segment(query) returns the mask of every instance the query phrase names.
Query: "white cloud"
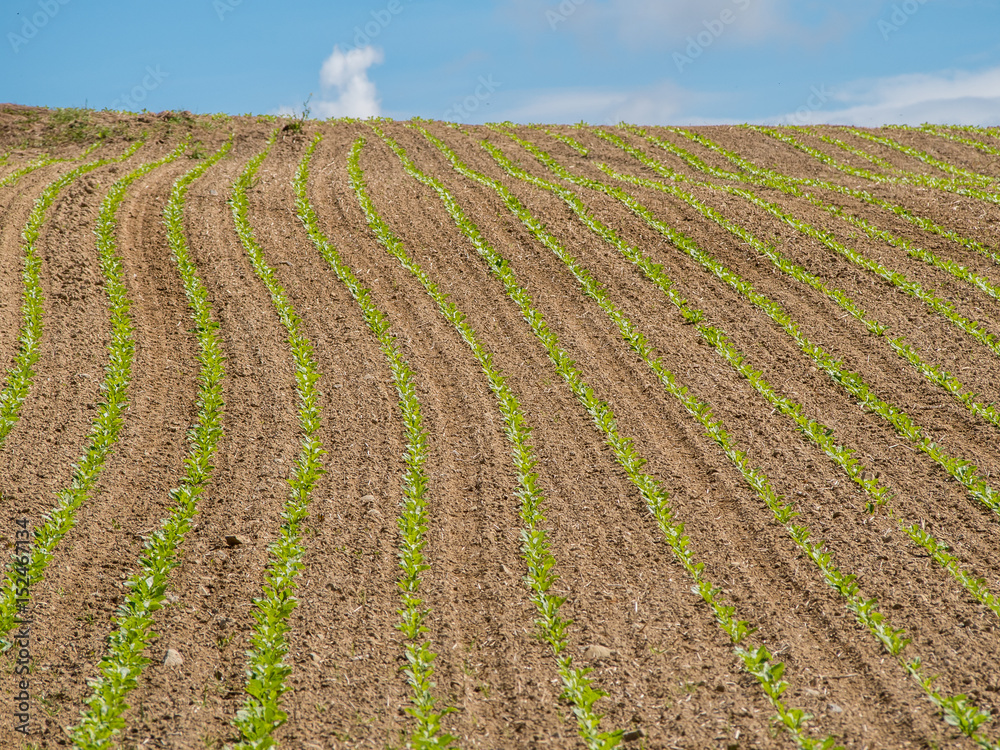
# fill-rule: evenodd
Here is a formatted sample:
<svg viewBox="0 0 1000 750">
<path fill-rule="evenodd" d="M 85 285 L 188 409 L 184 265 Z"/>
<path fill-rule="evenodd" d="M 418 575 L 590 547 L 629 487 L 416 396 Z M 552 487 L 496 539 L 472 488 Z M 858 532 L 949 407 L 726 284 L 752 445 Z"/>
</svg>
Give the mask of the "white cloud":
<svg viewBox="0 0 1000 750">
<path fill-rule="evenodd" d="M 1000 126 L 1000 67 L 975 72 L 955 70 L 928 74 L 913 74 L 861 80 L 835 86 L 814 86 L 802 92 L 801 105 L 796 111 L 751 120 L 771 124 L 838 124 L 875 127 L 885 124 L 918 125 L 925 122 L 987 126 Z M 640 89 L 574 88 L 510 92 L 504 97 L 506 106 L 491 115 L 496 119 L 507 119 L 517 122 L 577 122 L 582 120 L 594 124 L 613 124 L 622 121 L 651 125 L 683 124 L 688 125 L 732 124 L 746 121 L 747 117 L 726 115 L 752 104 L 752 98 L 739 91 L 705 93 L 689 90 L 669 80 Z"/>
<path fill-rule="evenodd" d="M 384 61 L 383 51 L 370 45 L 342 51 L 336 45 L 332 53 L 322 64 L 320 74 L 321 96 L 309 104 L 312 115 L 323 119 L 333 117 L 356 117 L 363 118 L 377 116 L 382 112 L 375 84 L 368 78 L 367 70 L 373 65 Z M 294 108 L 283 106 L 272 113 L 285 116 L 298 114 Z"/>
<path fill-rule="evenodd" d="M 815 124 L 847 124 L 859 126 L 879 126 L 885 124 L 901 124 L 916 125 L 926 122 L 993 126 L 1000 125 L 1000 67 L 977 72 L 953 70 L 929 74 L 911 74 L 856 81 L 826 90 L 820 86 L 819 93 L 827 94 L 824 101 L 818 102 L 821 97 L 811 91 L 804 99 L 803 105 L 797 111 L 766 119 L 774 123 Z"/>
</svg>

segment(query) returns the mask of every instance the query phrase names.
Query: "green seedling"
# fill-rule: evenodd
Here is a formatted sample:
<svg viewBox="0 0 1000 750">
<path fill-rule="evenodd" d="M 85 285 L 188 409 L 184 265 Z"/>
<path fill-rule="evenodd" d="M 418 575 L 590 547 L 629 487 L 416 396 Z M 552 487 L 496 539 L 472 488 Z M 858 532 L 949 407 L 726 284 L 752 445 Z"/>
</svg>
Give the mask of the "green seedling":
<svg viewBox="0 0 1000 750">
<path fill-rule="evenodd" d="M 281 707 L 281 698 L 289 688 L 287 679 L 293 669 L 282 661 L 288 652 L 289 619 L 297 604 L 294 594 L 297 576 L 304 567 L 303 523 L 307 516 L 312 493 L 323 471 L 322 458 L 325 452 L 317 434 L 321 425 L 320 393 L 317 385 L 320 378 L 311 343 L 303 331 L 302 323 L 255 237 L 249 218 L 249 193 L 260 166 L 269 153 L 280 132 L 276 129 L 271 135 L 264 150 L 252 157 L 232 187 L 231 207 L 235 228 L 256 275 L 267 289 L 276 314 L 285 329 L 294 364 L 301 439 L 299 455 L 288 481 L 288 496 L 282 514 L 283 522 L 277 540 L 269 546 L 269 560 L 262 596 L 253 600 L 255 625 L 248 655 L 246 698 L 234 722 L 243 737 L 236 747 L 242 750 L 273 747 L 273 732 L 288 720 Z"/>
<path fill-rule="evenodd" d="M 140 675 L 149 662 L 144 652 L 152 637 L 153 614 L 164 606 L 169 572 L 179 564 L 178 551 L 196 511 L 198 501 L 212 475 L 212 458 L 222 433 L 222 382 L 225 372 L 225 357 L 217 326 L 211 316 L 211 303 L 190 256 L 183 225 L 184 201 L 189 185 L 230 150 L 231 140 L 209 158 L 175 182 L 164 212 L 168 243 L 180 275 L 196 327 L 199 349 L 200 374 L 197 400 L 198 420 L 188 433 L 189 451 L 185 463 L 185 475 L 180 485 L 168 492 L 174 503 L 170 514 L 146 542 L 138 573 L 126 582 L 127 596 L 113 619 L 115 629 L 109 638 L 107 652 L 98 665 L 99 676 L 90 682 L 92 691 L 79 723 L 71 732 L 76 747 L 88 750 L 108 748 L 125 725 L 126 697 L 137 686 Z M 186 146 L 186 142 L 172 156 L 176 159 Z"/>
<path fill-rule="evenodd" d="M 842 574 L 823 544 L 810 543 L 807 527 L 789 524 L 795 514 L 775 494 L 763 472 L 748 469 L 745 455 L 735 449 L 721 425 L 710 420 L 707 404 L 687 403 L 688 411 L 697 416 L 707 431 L 723 448 L 749 484 L 772 510 L 799 547 L 818 567 L 828 584 L 846 598 L 846 605 L 891 655 L 906 666 L 901 654 L 910 642 L 902 629 L 893 629 L 877 608 L 876 600 L 863 598 L 853 575 Z M 697 325 L 702 335 L 734 365 L 738 352 L 718 346 L 725 340 L 721 333 L 700 324 L 704 313 L 690 310 L 685 302 L 674 296 L 672 286 L 662 274 L 662 268 L 650 264 L 637 249 L 623 243 L 613 231 L 588 214 L 584 206 L 573 193 L 518 169 L 494 146 L 483 144 L 508 174 L 558 192 L 589 227 L 641 267 L 649 278 L 656 282 L 678 308 L 682 309 L 687 320 Z M 540 230 L 532 230 L 539 239 L 561 257 L 584 287 L 587 296 L 597 300 L 614 321 L 619 314 L 610 302 L 602 303 L 604 292 L 561 246 L 555 238 L 541 236 Z M 628 204 L 622 192 L 596 181 L 576 177 L 531 143 L 519 138 L 502 128 L 497 128 L 526 148 L 563 179 L 614 195 Z M 622 321 L 617 321 L 623 335 L 644 358 L 656 373 L 662 366 L 645 347 L 645 340 Z M 689 238 L 671 229 L 672 241 L 697 259 L 709 264 L 710 271 L 720 269 L 731 275 L 725 267 L 711 265 L 710 257 Z M 806 421 L 798 426 L 817 442 L 828 440 L 832 433 L 828 428 Z M 663 372 L 661 379 L 669 391 L 684 401 L 690 398 L 686 389 L 676 385 L 673 376 Z M 827 452 L 850 472 L 853 460 L 837 445 Z M 861 479 L 862 487 L 881 503 L 888 497 L 868 481 Z M 803 718 L 794 712 L 782 714 L 782 721 L 792 731 Z M 747 374 L 761 393 L 770 389 L 759 376 L 752 372 Z M 706 583 L 694 588 L 707 600 L 712 591 Z M 648 223 L 652 216 L 636 201 L 629 207 L 643 209 Z M 801 414 L 801 409 L 788 404 L 789 415 Z M 663 231 L 671 228 L 657 221 L 657 227 Z M 522 220 L 531 231 L 528 216 Z M 747 283 L 743 290 L 753 290 Z"/>
<path fill-rule="evenodd" d="M 611 408 L 593 392 L 532 303 L 530 296 L 519 284 L 508 262 L 487 242 L 450 193 L 440 182 L 417 169 L 401 147 L 373 126 L 399 157 L 410 174 L 436 191 L 456 224 L 471 242 L 490 270 L 504 285 L 505 290 L 546 350 L 557 371 L 591 417 L 659 524 L 674 554 L 695 581 L 694 589 L 712 608 L 721 626 L 736 643 L 747 638 L 754 628 L 734 617 L 734 608 L 726 605 L 719 599 L 720 590 L 705 579 L 703 564 L 694 559 L 681 524 L 674 521 L 667 494 L 655 479 L 641 470 L 645 462 L 637 453 L 630 439 L 620 436 Z M 425 128 L 417 126 L 417 130 L 444 153 L 458 172 L 495 189 L 510 209 L 541 242 L 548 235 L 544 228 L 503 185 L 467 168 L 448 147 Z M 582 683 L 565 688 L 564 694 L 573 704 L 581 733 L 591 746 L 601 746 L 601 738 L 588 733 L 598 728 L 587 716 L 597 699 L 595 690 Z M 426 274 L 405 252 L 400 242 L 386 226 L 383 231 L 394 239 L 391 251 L 421 282 L 432 296 L 438 289 Z M 558 657 L 564 652 L 564 627 L 549 640 Z M 530 582 L 534 588 L 546 591 L 551 584 L 541 570 Z M 637 346 L 644 345 L 644 337 L 625 326 Z M 351 164 L 355 163 L 362 146 L 359 140 L 351 151 Z M 376 214 L 369 222 L 381 221 L 373 207 L 364 204 L 367 214 Z M 604 741 L 620 742 L 619 732 Z M 780 701 L 776 705 L 782 714 L 787 708 Z M 441 309 L 450 304 L 442 299 L 438 303 Z M 811 742 L 810 738 L 800 733 L 802 742 Z M 467 325 L 462 317 L 459 329 L 464 330 Z"/>
<path fill-rule="evenodd" d="M 376 339 L 389 367 L 397 393 L 405 429 L 407 447 L 403 457 L 407 467 L 402 479 L 402 502 L 397 523 L 400 535 L 399 561 L 401 576 L 397 582 L 403 606 L 397 627 L 405 637 L 404 654 L 406 661 L 403 670 L 411 690 L 410 705 L 405 710 L 414 719 L 416 727 L 410 734 L 408 745 L 417 748 L 450 748 L 457 739 L 442 731 L 441 720 L 456 709 L 450 706 L 439 707 L 434 696 L 433 663 L 436 655 L 430 650 L 425 621 L 429 613 L 419 596 L 422 575 L 429 567 L 423 555 L 428 523 L 426 494 L 428 482 L 424 467 L 428 456 L 427 434 L 422 422 L 422 412 L 413 371 L 399 349 L 388 318 L 374 303 L 369 289 L 361 285 L 357 277 L 319 228 L 318 218 L 308 198 L 308 170 L 312 156 L 322 137 L 317 135 L 311 143 L 297 170 L 294 184 L 298 214 L 317 249 L 358 304 L 366 323 Z"/>
</svg>

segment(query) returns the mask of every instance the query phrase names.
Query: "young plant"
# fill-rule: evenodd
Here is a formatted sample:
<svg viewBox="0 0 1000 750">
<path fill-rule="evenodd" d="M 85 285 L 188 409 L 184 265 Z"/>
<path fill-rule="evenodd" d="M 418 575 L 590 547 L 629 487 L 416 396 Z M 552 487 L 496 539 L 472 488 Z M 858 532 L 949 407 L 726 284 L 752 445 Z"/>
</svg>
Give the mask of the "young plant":
<svg viewBox="0 0 1000 750">
<path fill-rule="evenodd" d="M 436 179 L 419 171 L 402 148 L 376 128 L 376 130 L 397 154 L 410 174 L 436 191 L 458 228 L 466 235 L 495 277 L 503 283 L 506 292 L 545 349 L 556 369 L 592 419 L 656 520 L 674 555 L 693 579 L 692 591 L 710 605 L 718 623 L 736 647 L 735 651 L 749 671 L 756 676 L 789 732 L 802 747 L 833 746 L 830 737 L 818 741 L 807 735 L 805 723 L 810 717 L 796 709 L 790 709 L 780 698 L 788 684 L 780 681 L 783 666 L 754 671 L 750 666 L 752 653 L 761 653 L 759 648 L 750 653 L 741 644 L 756 630 L 748 622 L 735 617 L 735 607 L 725 604 L 720 595 L 722 590 L 710 583 L 704 572 L 704 564 L 695 560 L 682 524 L 674 519 L 668 495 L 656 479 L 641 470 L 646 462 L 635 448 L 631 439 L 620 435 L 612 408 L 595 394 L 534 305 L 530 296 L 520 284 L 506 259 L 484 239 L 478 228 L 466 215 L 452 194 Z M 495 190 L 507 206 L 545 246 L 557 252 L 557 241 L 502 183 L 469 169 L 446 144 L 418 125 L 418 130 L 447 157 L 457 172 Z M 620 313 L 616 320 L 626 339 L 637 350 L 648 351 L 645 339 Z M 405 252 L 397 238 L 399 248 L 392 253 L 427 286 L 433 283 Z M 578 278 L 585 285 L 588 296 L 601 296 L 604 292 L 579 268 Z M 358 140 L 350 156 L 354 165 L 362 144 Z M 715 425 L 707 410 L 701 410 L 706 420 Z"/>
<path fill-rule="evenodd" d="M 549 592 L 558 579 L 554 571 L 556 562 L 550 552 L 543 510 L 544 496 L 537 484 L 537 475 L 532 471 L 538 461 L 529 443 L 530 429 L 516 397 L 506 384 L 507 378 L 496 367 L 488 350 L 479 342 L 475 332 L 460 313 L 419 266 L 410 259 L 401 241 L 377 214 L 368 194 L 355 152 L 361 153 L 357 144 L 350 163 L 353 187 L 380 242 L 406 269 L 415 274 L 439 308 L 469 346 L 484 372 L 501 411 L 519 478 L 522 552 L 528 574 L 525 580 L 539 615 L 535 622 L 541 637 L 552 649 L 563 686 L 563 696 L 569 702 L 576 717 L 580 736 L 591 750 L 602 750 L 617 746 L 621 740 L 621 732 L 603 732 L 600 728 L 601 716 L 594 711 L 594 706 L 604 693 L 594 688 L 588 678 L 590 670 L 575 667 L 568 651 L 567 630 L 570 623 L 559 616 L 558 611 L 565 600 Z M 440 182 L 418 169 L 397 143 L 387 136 L 377 123 L 370 126 L 399 156 L 408 174 L 436 191 L 457 221 L 484 243 L 481 237 Z"/>
<path fill-rule="evenodd" d="M 288 496 L 282 514 L 283 522 L 277 540 L 269 546 L 270 558 L 261 597 L 253 600 L 255 625 L 248 657 L 246 691 L 248 695 L 234 722 L 243 737 L 237 748 L 271 748 L 274 744 L 273 732 L 288 719 L 281 707 L 281 698 L 288 689 L 287 678 L 293 669 L 283 661 L 288 651 L 289 619 L 297 603 L 294 594 L 297 576 L 304 566 L 303 523 L 307 516 L 312 492 L 323 471 L 322 457 L 325 453 L 318 435 L 321 423 L 320 398 L 317 383 L 320 378 L 311 343 L 303 331 L 300 319 L 255 237 L 249 218 L 248 194 L 260 166 L 270 151 L 279 132 L 276 128 L 263 151 L 252 157 L 232 187 L 231 207 L 235 228 L 255 273 L 267 288 L 276 314 L 285 329 L 294 364 L 300 428 L 302 435 L 298 459 L 288 480 Z"/>
<path fill-rule="evenodd" d="M 407 449 L 403 456 L 407 466 L 403 479 L 403 497 L 400 515 L 397 522 L 400 533 L 400 565 L 402 574 L 398 582 L 403 605 L 397 627 L 406 637 L 404 671 L 411 690 L 411 706 L 405 710 L 416 720 L 416 727 L 409 737 L 409 746 L 426 750 L 451 748 L 456 738 L 441 731 L 441 719 L 456 709 L 451 707 L 439 708 L 433 694 L 435 684 L 432 680 L 435 655 L 425 634 L 429 630 L 423 623 L 429 613 L 419 596 L 422 573 L 429 568 L 422 554 L 427 532 L 426 493 L 428 481 L 424 468 L 428 453 L 426 431 L 422 423 L 422 414 L 413 372 L 399 349 L 388 318 L 376 305 L 368 288 L 362 286 L 358 278 L 320 228 L 318 217 L 308 197 L 309 165 L 322 136 L 316 134 L 297 169 L 294 182 L 297 213 L 316 248 L 360 307 L 363 318 L 376 339 L 389 366 L 398 395 L 407 437 Z"/>
<path fill-rule="evenodd" d="M 954 723 L 945 705 L 972 706 L 968 710 L 975 716 L 989 715 L 968 703 L 966 695 L 944 698 L 929 688 L 912 666 L 919 658 L 909 662 L 901 655 L 909 640 L 902 629 L 893 629 L 877 608 L 877 601 L 862 596 L 853 576 L 841 573 L 822 544 L 811 544 L 809 530 L 802 525 L 788 524 L 792 516 L 787 506 L 768 499 L 770 485 L 759 471 L 752 475 L 746 471 L 744 455 L 735 451 L 731 456 L 750 484 L 775 512 L 775 517 L 784 524 L 797 545 L 818 567 L 829 585 L 846 598 L 848 607 L 860 623 L 866 626 L 887 651 L 923 686 L 932 702 L 941 707 L 947 722 Z M 756 292 L 751 285 L 717 262 L 692 240 L 654 217 L 648 209 L 623 191 L 600 182 L 574 176 L 535 146 L 507 132 L 509 136 L 523 145 L 560 176 L 571 182 L 598 190 L 619 199 L 682 250 L 747 297 L 783 327 L 809 354 L 824 354 L 814 360 L 829 371 L 838 365 L 818 347 L 809 342 L 779 306 Z M 525 172 L 512 170 L 513 164 L 494 147 L 487 146 L 499 164 L 516 176 L 538 183 L 539 178 L 532 178 Z M 992 747 L 991 741 L 976 731 L 979 727 L 966 722 L 957 724 L 961 730 L 983 747 Z M 839 373 L 849 385 L 860 386 L 863 393 L 870 393 L 859 377 L 851 373 Z M 615 238 L 608 227 L 593 226 L 594 230 L 610 241 Z M 716 427 L 717 442 L 727 446 L 728 436 Z M 701 319 L 701 312 L 692 314 L 689 319 L 697 324 Z M 573 194 L 566 190 L 564 199 Z M 709 423 L 704 425 L 713 433 Z M 591 217 L 588 224 L 597 222 Z"/>
<path fill-rule="evenodd" d="M 71 485 L 57 492 L 55 506 L 36 530 L 27 576 L 29 587 L 41 581 L 57 545 L 75 524 L 76 511 L 91 496 L 107 456 L 116 443 L 127 406 L 127 390 L 130 380 L 134 345 L 129 301 L 115 244 L 116 212 L 130 184 L 158 166 L 177 158 L 187 144 L 183 143 L 163 159 L 143 165 L 114 184 L 102 204 L 95 234 L 110 307 L 112 337 L 108 349 L 109 361 L 101 387 L 104 398 L 89 432 L 83 456 L 74 464 Z M 8 434 L 27 393 L 34 373 L 31 366 L 38 360 L 42 323 L 42 299 L 39 273 L 41 262 L 35 247 L 46 212 L 60 190 L 81 175 L 105 164 L 126 159 L 142 146 L 139 141 L 117 159 L 101 160 L 84 165 L 53 182 L 36 202 L 24 234 L 26 258 L 25 280 L 26 298 L 24 305 L 25 323 L 22 332 L 22 345 L 0 402 L 0 435 Z M 8 572 L 0 589 L 0 646 L 5 651 L 11 646 L 7 636 L 17 617 L 17 602 L 13 576 Z"/>
<path fill-rule="evenodd" d="M 968 132 L 967 129 L 959 130 L 959 134 L 955 132 L 956 128 L 947 128 L 930 124 L 924 124 L 919 127 L 920 131 L 931 134 L 959 143 L 970 146 L 985 153 L 996 156 L 1000 154 L 1000 148 L 974 138 L 970 138 L 965 135 L 960 135 L 961 132 Z M 886 126 L 889 127 L 898 127 L 896 126 Z"/>
<path fill-rule="evenodd" d="M 565 263 L 588 297 L 594 299 L 620 330 L 622 335 L 659 378 L 667 391 L 682 403 L 686 410 L 700 422 L 706 433 L 720 446 L 748 484 L 772 511 L 777 521 L 782 524 L 800 550 L 815 564 L 828 584 L 844 597 L 847 607 L 893 657 L 906 668 L 902 652 L 910 642 L 903 629 L 893 629 L 877 608 L 876 600 L 863 597 L 854 576 L 842 573 L 823 543 L 810 543 L 810 531 L 804 525 L 791 523 L 797 514 L 777 495 L 763 471 L 750 468 L 745 454 L 737 449 L 721 422 L 714 419 L 709 406 L 693 397 L 662 364 L 644 338 L 609 299 L 605 291 L 553 236 L 543 229 L 532 229 L 538 223 L 527 214 L 521 220 L 535 236 Z M 803 418 L 801 406 L 778 397 L 760 374 L 744 366 L 742 356 L 731 347 L 722 332 L 702 324 L 703 312 L 692 309 L 673 292 L 672 285 L 661 270 L 637 249 L 624 243 L 613 230 L 593 217 L 573 191 L 533 175 L 519 168 L 496 147 L 485 141 L 481 144 L 509 175 L 558 194 L 588 227 L 640 267 L 667 295 L 689 323 L 695 324 L 702 336 L 770 401 L 796 420 L 798 426 L 852 476 L 878 505 L 886 502 L 888 493 L 873 480 L 864 479 L 850 453 L 830 440 L 832 431 Z M 536 146 L 503 128 L 495 127 L 529 150 L 560 176 L 572 175 Z M 479 182 L 488 179 L 465 168 Z M 966 701 L 966 696 L 955 696 L 952 700 Z M 984 739 L 973 730 L 968 736 Z M 985 586 L 973 586 L 983 595 Z M 937 704 L 938 693 L 928 695 Z M 926 543 L 937 544 L 928 536 Z M 450 155 L 454 166 L 458 158 Z"/>
<path fill-rule="evenodd" d="M 6 385 L 0 393 L 0 447 L 19 418 L 20 408 L 30 389 L 34 374 L 33 367 L 39 358 L 43 323 L 44 294 L 40 279 L 41 259 L 37 251 L 37 243 L 49 209 L 61 191 L 83 175 L 105 165 L 129 158 L 143 144 L 139 140 L 119 157 L 96 160 L 82 165 L 51 182 L 37 199 L 22 233 L 24 241 L 22 249 L 25 259 L 22 277 L 24 296 L 21 309 L 22 321 L 19 338 L 19 347 L 12 366 L 7 371 Z M 16 184 L 20 177 L 40 167 L 67 160 L 42 158 L 16 171 L 0 182 L 0 187 Z M 77 159 L 83 159 L 99 146 L 99 142 L 87 148 Z"/>
<path fill-rule="evenodd" d="M 70 732 L 75 745 L 82 750 L 102 750 L 112 746 L 114 736 L 125 727 L 126 696 L 136 687 L 143 670 L 150 661 L 144 654 L 152 636 L 153 614 L 163 607 L 170 571 L 179 564 L 179 550 L 197 510 L 197 503 L 212 476 L 212 460 L 222 434 L 223 398 L 222 382 L 225 374 L 225 355 L 217 324 L 212 318 L 211 302 L 190 255 L 183 224 L 184 202 L 189 185 L 229 152 L 232 144 L 230 139 L 214 154 L 175 182 L 164 211 L 164 221 L 172 257 L 178 268 L 194 321 L 199 347 L 198 360 L 200 364 L 196 421 L 188 431 L 189 449 L 185 462 L 186 472 L 181 484 L 168 492 L 174 504 L 168 517 L 146 542 L 138 571 L 125 584 L 128 594 L 113 619 L 114 629 L 109 638 L 107 652 L 98 665 L 99 676 L 90 682 L 91 693 L 79 724 Z"/>
<path fill-rule="evenodd" d="M 936 189 L 1000 205 L 1000 194 L 989 191 L 954 180 L 912 173 L 907 173 L 901 176 L 878 173 L 848 165 L 800 141 L 789 134 L 797 128 L 780 129 L 761 126 L 747 126 L 751 130 L 766 134 L 778 140 L 793 146 L 807 153 L 823 163 L 846 174 L 876 183 L 894 185 L 912 185 Z"/>
<path fill-rule="evenodd" d="M 867 191 L 848 187 L 815 178 L 797 178 L 757 165 L 697 133 L 680 128 L 670 128 L 673 132 L 723 156 L 742 170 L 744 174 L 725 172 L 725 178 L 762 185 L 774 184 L 802 188 L 816 188 L 852 198 L 888 212 L 930 234 L 942 237 L 1000 264 L 1000 256 L 989 247 L 974 239 L 963 236 L 923 216 L 916 215 L 904 206 L 874 195 Z M 646 135 L 646 139 L 681 156 L 682 149 L 652 136 Z M 790 139 L 795 143 L 799 143 L 784 131 L 775 131 L 775 136 L 783 140 Z M 818 151 L 814 152 L 821 157 L 825 155 Z M 803 194 L 818 197 L 810 193 Z"/>
<path fill-rule="evenodd" d="M 860 404 L 883 417 L 902 436 L 911 441 L 965 488 L 970 496 L 1000 515 L 1000 494 L 981 477 L 976 466 L 965 459 L 952 457 L 943 451 L 904 410 L 879 398 L 859 374 L 847 370 L 821 347 L 814 344 L 803 334 L 801 328 L 779 304 L 756 292 L 752 285 L 721 264 L 688 237 L 659 219 L 635 198 L 622 190 L 599 181 L 573 177 L 574 182 L 617 198 L 636 215 L 774 320 L 820 368 L 836 383 L 857 399 Z M 754 234 L 675 185 L 619 173 L 602 165 L 604 171 L 620 181 L 660 191 L 681 199 L 704 216 L 730 232 L 774 263 L 781 270 L 818 290 L 825 289 L 819 279 L 791 262 Z M 829 293 L 845 309 L 864 324 L 870 333 L 883 337 L 887 328 L 868 318 L 852 300 L 834 290 Z M 912 364 L 920 360 L 916 351 L 904 345 L 901 339 L 887 339 L 890 344 L 898 348 Z M 613 142 L 622 140 L 605 132 L 602 136 Z"/>
<path fill-rule="evenodd" d="M 745 199 L 891 285 L 917 299 L 1000 358 L 1000 340 L 986 331 L 981 323 L 967 319 L 955 310 L 952 304 L 907 278 L 901 273 L 867 257 L 856 250 L 838 241 L 828 232 L 798 219 L 776 204 L 763 200 L 748 190 L 710 183 L 694 183 L 699 187 L 725 192 Z M 865 219 L 848 214 L 840 207 L 826 202 L 778 180 L 762 179 L 762 184 L 793 196 L 800 197 L 863 230 L 868 236 L 905 250 L 910 256 L 948 272 L 954 277 L 1000 301 L 1000 291 L 986 279 L 951 261 L 915 246 L 906 239 L 876 227 Z M 870 332 L 885 336 L 886 326 L 872 325 L 859 308 L 842 290 L 829 288 L 815 275 L 791 263 L 773 248 L 769 248 L 768 257 L 782 270 L 824 294 L 848 312 L 866 324 Z M 612 133 L 596 131 L 597 135 L 617 145 L 639 161 L 673 182 L 688 182 L 683 178 Z M 689 155 L 672 145 L 650 136 L 650 141 L 684 157 Z M 697 160 L 687 159 L 693 166 L 710 171 Z M 905 359 L 909 359 L 897 345 L 894 351 Z M 648 181 L 632 178 L 632 182 L 645 185 Z M 607 173 L 617 176 L 612 170 L 602 167 Z"/>
<path fill-rule="evenodd" d="M 988 190 L 995 190 L 997 186 L 997 178 L 967 170 L 936 158 L 924 151 L 900 143 L 894 139 L 867 133 L 856 128 L 847 127 L 845 131 L 861 139 L 889 148 L 949 174 L 954 181 L 984 188 Z M 891 169 L 902 176 L 913 176 L 914 173 L 890 166 Z M 867 153 L 857 149 L 852 149 L 852 152 Z M 846 147 L 841 145 L 838 141 L 837 146 Z"/>
</svg>

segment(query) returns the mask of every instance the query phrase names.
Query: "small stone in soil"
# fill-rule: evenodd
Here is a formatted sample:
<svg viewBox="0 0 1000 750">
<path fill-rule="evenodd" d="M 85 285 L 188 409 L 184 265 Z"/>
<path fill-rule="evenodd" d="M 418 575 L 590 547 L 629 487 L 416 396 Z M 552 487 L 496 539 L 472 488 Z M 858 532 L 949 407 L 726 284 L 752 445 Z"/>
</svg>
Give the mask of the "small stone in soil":
<svg viewBox="0 0 1000 750">
<path fill-rule="evenodd" d="M 245 537 L 238 535 L 226 535 L 225 540 L 226 544 L 230 547 L 235 547 L 246 543 Z"/>
<path fill-rule="evenodd" d="M 179 666 L 183 664 L 183 658 L 179 652 L 173 649 L 167 649 L 163 662 L 164 666 Z"/>
<path fill-rule="evenodd" d="M 598 661 L 609 659 L 612 657 L 613 653 L 611 649 L 597 644 L 592 644 L 587 646 L 584 652 L 584 657 L 589 660 Z"/>
<path fill-rule="evenodd" d="M 627 742 L 631 742 L 636 741 L 642 738 L 644 734 L 641 729 L 637 728 L 630 731 L 625 732 L 622 736 L 623 741 Z"/>
</svg>

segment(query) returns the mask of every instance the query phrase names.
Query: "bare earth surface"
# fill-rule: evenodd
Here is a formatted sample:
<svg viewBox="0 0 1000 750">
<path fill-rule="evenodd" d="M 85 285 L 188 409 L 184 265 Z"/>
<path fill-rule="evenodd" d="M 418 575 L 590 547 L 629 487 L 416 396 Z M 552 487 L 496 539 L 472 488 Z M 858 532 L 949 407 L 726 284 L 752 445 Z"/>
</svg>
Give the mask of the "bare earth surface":
<svg viewBox="0 0 1000 750">
<path fill-rule="evenodd" d="M 13 552 L 19 521 L 37 530 L 73 477 L 102 401 L 112 324 L 94 233 L 101 202 L 114 181 L 190 139 L 187 154 L 132 183 L 117 213 L 115 235 L 134 326 L 135 354 L 122 428 L 94 486 L 31 592 L 29 722 L 18 722 L 17 647 L 2 656 L 0 747 L 69 747 L 147 540 L 170 512 L 197 417 L 198 345 L 180 275 L 168 245 L 162 213 L 175 181 L 234 136 L 230 153 L 190 186 L 183 220 L 191 256 L 209 297 L 225 355 L 223 427 L 211 476 L 144 650 L 147 659 L 110 747 L 222 748 L 242 741 L 234 721 L 247 698 L 246 670 L 260 597 L 302 438 L 294 361 L 285 329 L 236 232 L 230 203 L 235 179 L 278 127 L 277 138 L 247 194 L 252 231 L 314 350 L 325 470 L 312 493 L 287 634 L 284 722 L 272 735 L 285 748 L 409 747 L 416 727 L 400 620 L 399 516 L 407 439 L 391 369 L 351 293 L 317 249 L 298 215 L 292 181 L 316 133 L 307 191 L 321 229 L 384 315 L 414 378 L 428 439 L 425 563 L 420 589 L 442 730 L 461 748 L 586 748 L 551 646 L 540 638 L 523 550 L 518 477 L 498 403 L 472 350 L 413 276 L 372 232 L 348 174 L 349 152 L 364 137 L 359 163 L 376 212 L 460 312 L 518 400 L 531 434 L 561 617 L 568 621 L 565 654 L 589 673 L 601 730 L 633 748 L 768 748 L 796 746 L 760 681 L 744 668 L 740 648 L 763 646 L 784 669 L 781 705 L 806 712 L 801 737 L 851 748 L 971 748 L 1000 740 L 1000 725 L 986 717 L 963 735 L 956 711 L 1000 711 L 1000 562 L 996 552 L 998 516 L 929 456 L 815 365 L 780 326 L 613 196 L 566 182 L 499 130 L 428 122 L 380 124 L 422 171 L 437 178 L 485 241 L 503 256 L 539 314 L 663 489 L 717 598 L 755 629 L 745 644 L 733 644 L 677 559 L 641 494 L 501 284 L 432 188 L 417 182 L 369 123 L 49 111 L 0 105 L 0 180 L 46 155 L 62 158 L 0 188 L 0 362 L 12 367 L 22 324 L 24 227 L 34 202 L 94 141 L 102 144 L 83 161 L 117 156 L 139 137 L 144 144 L 128 161 L 101 166 L 62 189 L 47 212 L 38 241 L 44 327 L 31 387 L 0 450 L 1 540 Z M 577 175 L 617 186 L 788 313 L 801 333 L 915 423 L 947 456 L 973 465 L 987 488 L 1000 487 L 1000 430 L 892 351 L 887 338 L 901 337 L 930 365 L 955 376 L 983 407 L 1000 401 L 1000 346 L 976 339 L 927 305 L 721 185 L 748 190 L 939 298 L 989 336 L 1000 336 L 1000 137 L 952 130 L 986 149 L 916 130 L 869 131 L 978 175 L 979 197 L 921 183 L 956 176 L 903 152 L 833 127 L 794 135 L 811 148 L 887 179 L 865 180 L 750 128 L 700 128 L 693 131 L 768 170 L 866 191 L 981 247 L 932 232 L 865 200 L 814 187 L 814 196 L 979 278 L 978 287 L 781 189 L 709 174 L 626 129 L 608 129 L 676 173 L 684 190 L 848 298 L 889 332 L 878 337 L 825 294 L 782 272 L 758 250 L 678 197 L 617 181 L 600 168 L 662 182 L 661 175 L 588 128 L 513 128 Z M 463 176 L 417 127 L 444 141 L 465 165 L 504 186 L 600 285 L 680 386 L 708 406 L 739 449 L 798 513 L 796 519 L 905 642 L 894 655 L 801 549 L 713 438 L 665 386 L 564 263 L 511 211 L 493 188 Z M 874 507 L 855 481 L 715 351 L 658 288 L 555 194 L 509 174 L 480 144 L 485 138 L 529 174 L 568 187 L 593 217 L 661 266 L 676 290 L 783 396 L 794 400 L 893 495 Z M 717 170 L 741 171 L 725 157 L 668 129 L 649 129 Z M 911 525 L 927 531 L 952 554 L 951 571 L 909 538 Z M 819 138 L 830 135 L 878 158 L 873 162 Z M 918 658 L 928 689 L 906 671 Z M 585 154 L 553 136 L 575 137 Z"/>
</svg>

